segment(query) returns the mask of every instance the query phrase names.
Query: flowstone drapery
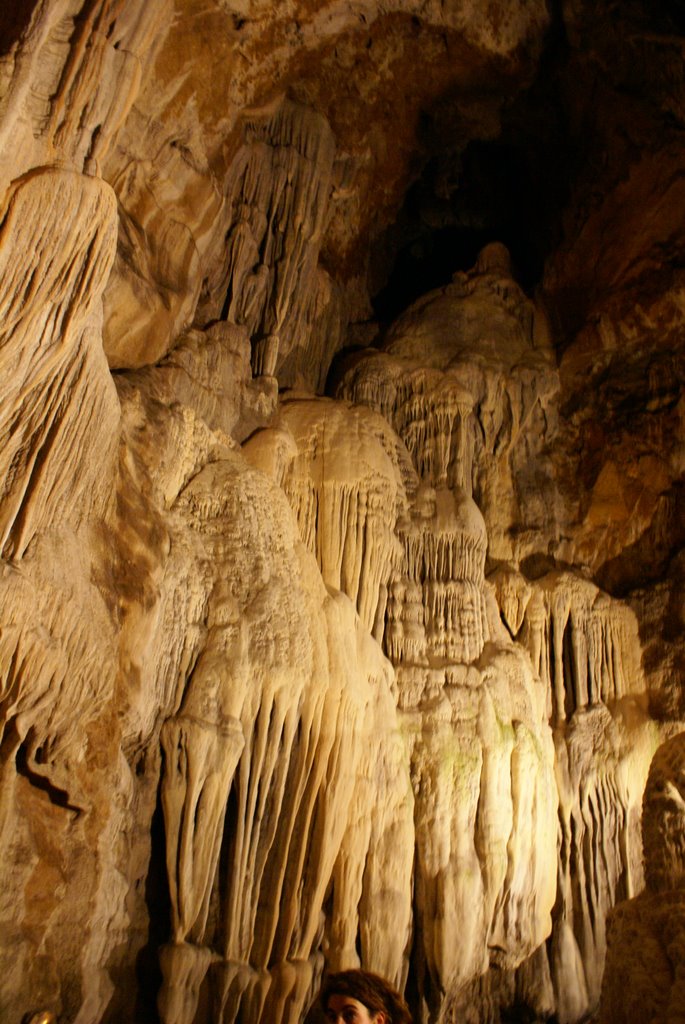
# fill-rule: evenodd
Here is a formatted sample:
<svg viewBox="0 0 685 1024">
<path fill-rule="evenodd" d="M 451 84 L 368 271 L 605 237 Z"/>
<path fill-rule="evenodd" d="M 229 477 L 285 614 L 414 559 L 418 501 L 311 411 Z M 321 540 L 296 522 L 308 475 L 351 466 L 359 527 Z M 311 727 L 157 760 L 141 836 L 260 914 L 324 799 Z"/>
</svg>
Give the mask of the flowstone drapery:
<svg viewBox="0 0 685 1024">
<path fill-rule="evenodd" d="M 597 1003 L 605 948 L 604 917 L 614 901 L 640 884 L 636 810 L 652 740 L 646 712 L 636 621 L 631 612 L 571 572 L 529 582 L 511 563 L 526 551 L 526 532 L 513 547 L 511 525 L 522 520 L 516 498 L 525 492 L 526 465 L 533 451 L 541 452 L 554 434 L 553 400 L 557 386 L 545 318 L 513 282 L 505 249 L 494 245 L 483 251 L 473 271 L 415 304 L 388 332 L 384 351 L 354 354 L 342 371 L 338 392 L 383 414 L 405 442 L 420 480 L 408 517 L 398 530 L 404 546 L 403 567 L 390 584 L 385 645 L 396 670 L 399 705 L 411 739 L 411 772 L 415 787 L 417 859 L 417 937 L 424 944 L 418 962 L 425 1017 L 433 1020 L 448 990 L 450 1010 L 457 1020 L 482 998 L 481 1013 L 498 1012 L 469 982 L 493 969 L 515 972 L 539 948 L 550 965 L 532 1002 L 540 1013 L 554 1003 L 561 1020 L 575 1020 Z M 505 558 L 486 582 L 484 572 L 487 545 L 492 559 Z"/>
<path fill-rule="evenodd" d="M 455 274 L 451 284 L 422 298 L 401 315 L 387 332 L 382 351 L 371 350 L 350 356 L 343 365 L 337 394 L 381 412 L 403 440 L 422 479 L 433 485 L 458 486 L 475 497 L 485 517 L 491 559 L 522 559 L 527 553 L 527 531 L 541 511 L 537 504 L 548 499 L 547 518 L 554 515 L 556 497 L 546 473 L 544 450 L 555 430 L 558 379 L 546 316 L 522 291 L 512 277 L 507 250 L 495 242 L 485 248 L 472 272 Z M 528 479 L 532 460 L 539 464 L 534 494 Z"/>
<path fill-rule="evenodd" d="M 205 284 L 205 293 L 200 299 L 200 314 L 206 321 L 219 317 L 246 327 L 252 342 L 252 359 L 255 375 L 275 376 L 277 368 L 280 382 L 290 384 L 313 372 L 330 341 L 326 333 L 339 334 L 342 309 L 334 284 L 318 263 L 319 251 L 331 212 L 334 189 L 342 184 L 346 163 L 337 161 L 335 138 L 326 119 L 307 108 L 279 97 L 276 101 L 245 116 L 242 126 L 242 145 L 234 159 L 225 185 L 224 212 L 225 248 L 220 266 Z"/>
<path fill-rule="evenodd" d="M 682 852 L 680 740 L 660 750 L 646 790 L 643 873 L 638 818 L 649 761 L 662 739 L 682 728 L 683 521 L 681 38 L 673 5 L 612 5 L 524 3 L 446 4 L 423 0 L 267 3 L 200 0 L 28 0 L 0 11 L 0 1020 L 57 1019 L 60 1024 L 302 1024 L 323 971 L 365 965 L 403 987 L 420 1024 L 493 1024 L 533 1017 L 575 1024 L 597 1010 L 611 904 L 636 896 L 611 916 L 604 1017 L 630 992 L 631 1015 L 679 1018 L 680 880 L 669 873 Z M 648 965 L 625 979 L 615 953 L 631 943 L 634 905 L 652 930 L 629 948 Z"/>
<path fill-rule="evenodd" d="M 651 1021 L 677 1024 L 685 1016 L 685 822 L 684 818 L 685 760 L 685 733 L 680 733 L 659 747 L 651 763 L 642 805 L 642 832 L 644 847 L 645 890 L 632 899 L 618 904 L 608 916 L 609 940 L 599 1019 L 608 1024 L 622 1024 L 648 1012 Z"/>
<path fill-rule="evenodd" d="M 547 688 L 550 718 L 554 731 L 556 772 L 559 791 L 559 870 L 553 932 L 548 952 L 558 1014 L 562 1020 L 572 1021 L 598 1002 L 606 946 L 605 923 L 607 911 L 616 901 L 642 888 L 639 803 L 656 734 L 646 711 L 645 689 L 641 671 L 636 619 L 630 609 L 601 593 L 593 584 L 567 573 L 552 573 L 528 587 L 529 597 L 522 612 L 522 623 L 518 632 Z"/>
<path fill-rule="evenodd" d="M 439 1011 L 442 991 L 453 990 L 487 968 L 489 944 L 500 962 L 515 965 L 546 938 L 554 895 L 556 833 L 551 734 L 545 723 L 544 692 L 522 650 L 517 651 L 498 622 L 485 578 L 486 524 L 472 499 L 461 489 L 420 485 L 408 451 L 380 416 L 355 406 L 293 399 L 283 407 L 279 428 L 254 437 L 247 449 L 264 465 L 277 463 L 264 453 L 269 446 L 288 450 L 280 473 L 304 540 L 317 556 L 324 578 L 356 600 L 368 629 L 379 621 L 379 582 L 390 598 L 380 604 L 380 621 L 386 620 L 385 646 L 395 663 L 396 690 L 405 742 L 404 763 L 412 780 L 414 817 L 407 835 L 416 846 L 415 874 L 414 961 L 427 1017 Z M 392 878 L 401 867 L 400 848 L 388 847 L 382 870 Z M 393 976 L 401 975 L 400 964 L 378 958 L 373 942 L 364 952 L 365 964 L 391 964 Z M 357 957 L 332 948 L 331 965 L 350 965 Z M 348 923 L 343 949 L 353 949 L 354 925 Z M 365 848 L 368 841 L 361 828 L 352 835 Z M 369 905 L 367 930 L 377 910 Z M 334 874 L 336 900 L 341 880 Z"/>
<path fill-rule="evenodd" d="M 176 666 L 179 709 L 162 727 L 163 766 L 161 792 L 171 904 L 172 942 L 161 949 L 162 985 L 158 1007 L 164 1022 L 194 1021 L 199 999 L 210 999 L 212 1019 L 226 1023 L 247 1015 L 256 1020 L 299 1019 L 320 969 L 321 911 L 334 869 L 338 878 L 332 927 L 339 932 L 355 921 L 347 955 L 355 948 L 359 926 L 367 929 L 366 947 L 377 947 L 378 964 L 401 978 L 409 930 L 411 845 L 400 843 L 397 906 L 404 918 L 404 937 L 389 957 L 370 912 L 356 909 L 387 884 L 376 865 L 361 884 L 367 860 L 395 836 L 412 804 L 406 769 L 398 758 L 399 738 L 390 688 L 391 669 L 344 595 L 326 591 L 313 558 L 302 544 L 282 490 L 215 435 L 214 459 L 188 478 L 183 472 L 186 448 L 161 420 L 149 470 L 157 460 L 170 481 L 165 490 L 173 539 L 169 562 L 169 585 L 178 586 L 185 571 L 202 593 L 201 628 L 189 660 Z M 160 392 L 154 372 L 134 374 L 123 391 L 131 410 Z M 202 367 L 195 365 L 184 430 L 187 437 L 194 424 L 193 393 L 202 401 Z M 365 843 L 343 851 L 343 842 L 360 824 L 371 827 Z M 373 749 L 373 785 L 367 753 Z M 382 778 L 377 766 L 388 762 Z"/>
</svg>

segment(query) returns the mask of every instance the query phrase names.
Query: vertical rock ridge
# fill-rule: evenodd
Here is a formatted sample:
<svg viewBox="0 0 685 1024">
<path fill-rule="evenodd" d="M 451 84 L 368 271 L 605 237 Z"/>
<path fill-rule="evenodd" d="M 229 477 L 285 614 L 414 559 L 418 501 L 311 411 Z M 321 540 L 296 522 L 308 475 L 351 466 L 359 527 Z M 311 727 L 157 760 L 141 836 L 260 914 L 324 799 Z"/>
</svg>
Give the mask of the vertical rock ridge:
<svg viewBox="0 0 685 1024">
<path fill-rule="evenodd" d="M 247 117 L 243 123 L 243 145 L 233 161 L 225 188 L 228 223 L 226 231 L 226 257 L 221 278 L 211 281 L 210 294 L 222 296 L 220 317 L 247 327 L 253 346 L 253 368 L 255 375 L 274 376 L 294 346 L 307 350 L 307 336 L 323 293 L 316 265 L 329 212 L 334 181 L 335 141 L 326 119 L 311 110 L 283 99 L 274 106 Z M 198 316 L 211 316 L 209 307 Z M 281 383 L 292 383 L 288 380 L 279 372 Z"/>
<path fill-rule="evenodd" d="M 114 254 L 115 205 L 111 191 L 105 184 L 73 173 L 47 170 L 17 182 L 7 199 L 0 235 L 0 254 L 3 288 L 2 368 L 8 382 L 0 423 L 0 472 L 3 477 L 0 551 L 20 559 L 35 533 L 61 520 L 78 523 L 80 518 L 105 513 L 110 496 L 97 487 L 97 475 L 83 466 L 76 474 L 69 468 L 86 442 L 101 446 L 105 473 L 113 473 L 117 448 L 118 404 L 102 353 L 98 331 L 100 298 Z"/>
</svg>

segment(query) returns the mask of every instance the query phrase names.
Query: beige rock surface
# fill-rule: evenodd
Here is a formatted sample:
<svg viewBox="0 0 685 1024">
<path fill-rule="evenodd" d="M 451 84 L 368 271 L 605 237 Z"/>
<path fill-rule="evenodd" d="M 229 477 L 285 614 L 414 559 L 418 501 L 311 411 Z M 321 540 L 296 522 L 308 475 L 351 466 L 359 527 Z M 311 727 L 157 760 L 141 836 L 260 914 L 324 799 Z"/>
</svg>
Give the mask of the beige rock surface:
<svg viewBox="0 0 685 1024">
<path fill-rule="evenodd" d="M 682 23 L 674 10 L 567 4 L 310 0 L 33 0 L 0 12 L 0 1019 L 52 1013 L 61 1024 L 254 1024 L 302 1022 L 323 970 L 365 965 L 404 987 L 421 1024 L 588 1019 L 598 1007 L 610 917 L 604 1020 L 681 1019 L 682 743 L 675 738 L 655 756 L 644 801 L 645 872 L 638 818 L 652 753 L 683 720 L 683 552 Z M 381 310 L 400 258 L 429 240 L 443 265 Z M 538 255 L 537 271 L 524 268 L 522 232 Z"/>
<path fill-rule="evenodd" d="M 386 333 L 384 351 L 352 356 L 338 386 L 341 396 L 372 406 L 387 417 L 407 445 L 419 474 L 432 484 L 457 484 L 479 502 L 485 514 L 491 558 L 520 560 L 528 554 L 527 546 L 539 520 L 545 516 L 547 528 L 554 530 L 555 497 L 543 450 L 555 434 L 558 379 L 546 319 L 512 278 L 507 250 L 495 243 L 482 252 L 472 272 L 457 274 L 449 286 L 426 296 L 409 308 Z M 539 474 L 533 494 L 527 478 L 532 460 L 539 461 Z M 525 511 L 517 500 L 518 493 L 525 493 Z"/>
<path fill-rule="evenodd" d="M 685 876 L 683 813 L 683 767 L 685 763 L 685 734 L 680 733 L 659 747 L 651 763 L 642 808 L 642 818 L 646 887 L 638 896 L 615 907 L 608 918 L 609 940 L 606 970 L 602 988 L 600 1020 L 619 1024 L 643 1016 L 655 1022 L 676 1022 L 682 1020 L 685 1012 L 685 982 L 683 953 L 685 948 L 685 902 L 683 896 Z"/>
<path fill-rule="evenodd" d="M 3 303 L 2 370 L 7 385 L 0 424 L 2 506 L 0 549 L 6 557 L 21 558 L 35 535 L 63 522 L 75 526 L 91 517 L 102 517 L 110 501 L 106 487 L 97 487 L 96 474 L 111 478 L 116 457 L 118 411 L 114 389 L 100 348 L 101 296 L 114 254 L 115 205 L 112 191 L 100 181 L 70 172 L 45 170 L 16 181 L 7 196 L 0 245 L 2 255 Z M 86 464 L 74 471 L 80 449 L 96 445 L 102 460 L 99 470 Z"/>
</svg>

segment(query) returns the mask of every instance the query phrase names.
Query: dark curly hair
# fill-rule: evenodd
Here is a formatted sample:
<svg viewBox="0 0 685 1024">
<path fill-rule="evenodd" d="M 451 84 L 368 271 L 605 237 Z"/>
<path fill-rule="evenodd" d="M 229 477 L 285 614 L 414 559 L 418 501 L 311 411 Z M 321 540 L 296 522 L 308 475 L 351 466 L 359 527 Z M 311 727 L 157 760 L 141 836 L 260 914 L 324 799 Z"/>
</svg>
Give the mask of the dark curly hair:
<svg viewBox="0 0 685 1024">
<path fill-rule="evenodd" d="M 362 1003 L 371 1014 L 382 1012 L 387 1016 L 387 1024 L 412 1024 L 412 1018 L 403 997 L 381 976 L 365 970 L 347 970 L 332 974 L 327 977 L 319 994 L 318 1001 L 324 1013 L 328 1010 L 328 1001 L 335 995 L 347 996 Z"/>
</svg>

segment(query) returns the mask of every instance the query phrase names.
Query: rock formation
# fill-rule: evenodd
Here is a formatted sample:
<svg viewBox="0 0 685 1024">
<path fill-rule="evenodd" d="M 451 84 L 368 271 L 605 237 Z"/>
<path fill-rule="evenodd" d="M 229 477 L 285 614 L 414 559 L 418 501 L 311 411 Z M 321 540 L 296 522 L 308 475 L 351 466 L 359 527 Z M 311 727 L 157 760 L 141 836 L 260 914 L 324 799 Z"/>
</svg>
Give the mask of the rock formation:
<svg viewBox="0 0 685 1024">
<path fill-rule="evenodd" d="M 573 1024 L 597 1015 L 610 925 L 602 1020 L 679 1019 L 681 764 L 683 723 L 683 194 L 682 16 L 671 6 L 520 3 L 212 0 L 29 0 L 0 15 L 0 1003 L 1 1020 L 55 1020 L 62 1024 L 297 1024 L 305 1019 L 323 971 L 363 965 L 402 987 L 420 1024 L 547 1019 Z M 623 977 L 617 943 L 637 973 Z"/>
<path fill-rule="evenodd" d="M 685 857 L 683 810 L 683 769 L 685 762 L 685 734 L 681 733 L 660 746 L 652 761 L 643 800 L 642 819 L 646 889 L 632 900 L 617 905 L 609 914 L 609 946 L 602 992 L 600 1020 L 619 1024 L 647 1014 L 652 1021 L 677 1021 L 683 1019 L 685 1003 L 684 947 L 685 943 Z"/>
</svg>

